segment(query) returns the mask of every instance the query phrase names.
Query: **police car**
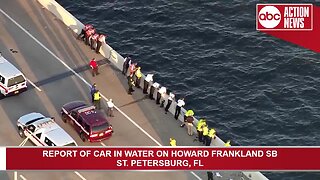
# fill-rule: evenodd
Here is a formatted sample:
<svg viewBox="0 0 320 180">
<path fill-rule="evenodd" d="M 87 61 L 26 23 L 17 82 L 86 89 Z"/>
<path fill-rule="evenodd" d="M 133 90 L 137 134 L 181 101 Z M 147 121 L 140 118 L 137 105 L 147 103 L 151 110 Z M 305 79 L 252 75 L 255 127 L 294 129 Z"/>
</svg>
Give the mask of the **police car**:
<svg viewBox="0 0 320 180">
<path fill-rule="evenodd" d="M 34 113 L 27 114 L 21 117 L 17 120 L 17 126 L 20 137 L 25 138 L 29 138 L 35 145 L 40 146 L 77 146 L 77 145 L 73 138 L 58 125 L 52 117 L 46 117 L 42 114 L 33 112 Z"/>
</svg>

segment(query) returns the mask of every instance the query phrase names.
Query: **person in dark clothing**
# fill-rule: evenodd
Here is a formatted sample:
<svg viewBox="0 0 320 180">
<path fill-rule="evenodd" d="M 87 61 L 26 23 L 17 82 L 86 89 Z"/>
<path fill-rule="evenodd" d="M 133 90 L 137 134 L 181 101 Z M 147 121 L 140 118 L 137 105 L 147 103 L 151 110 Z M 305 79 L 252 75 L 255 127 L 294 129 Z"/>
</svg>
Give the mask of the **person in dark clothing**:
<svg viewBox="0 0 320 180">
<path fill-rule="evenodd" d="M 144 81 L 144 85 L 143 92 L 144 94 L 148 94 L 147 89 L 148 91 L 149 82 L 152 82 L 153 80 L 153 74 L 147 74 L 147 75 Z M 151 91 L 151 88 L 150 89 Z"/>
<path fill-rule="evenodd" d="M 94 94 L 96 91 L 96 83 L 93 83 L 93 84 L 90 89 L 91 99 L 93 104 L 94 98 Z"/>
<path fill-rule="evenodd" d="M 165 113 L 166 115 L 171 105 L 173 100 L 174 100 L 175 96 L 171 91 L 169 94 L 169 95 L 167 104 L 165 108 Z"/>
<path fill-rule="evenodd" d="M 128 90 L 128 94 L 132 95 L 133 90 L 134 92 L 133 88 L 134 84 L 133 75 L 129 75 L 131 76 L 128 76 L 128 83 L 129 89 Z"/>
<path fill-rule="evenodd" d="M 153 95 L 154 95 L 154 90 L 160 86 L 159 83 L 156 82 L 152 84 L 150 88 L 149 98 L 153 100 L 155 99 Z"/>
<path fill-rule="evenodd" d="M 213 180 L 213 173 L 211 171 L 207 171 L 208 180 Z"/>
<path fill-rule="evenodd" d="M 175 112 L 175 116 L 174 116 L 176 120 L 177 120 L 179 116 L 181 111 L 181 107 L 183 107 L 185 105 L 184 98 L 182 98 L 178 100 Z"/>
</svg>

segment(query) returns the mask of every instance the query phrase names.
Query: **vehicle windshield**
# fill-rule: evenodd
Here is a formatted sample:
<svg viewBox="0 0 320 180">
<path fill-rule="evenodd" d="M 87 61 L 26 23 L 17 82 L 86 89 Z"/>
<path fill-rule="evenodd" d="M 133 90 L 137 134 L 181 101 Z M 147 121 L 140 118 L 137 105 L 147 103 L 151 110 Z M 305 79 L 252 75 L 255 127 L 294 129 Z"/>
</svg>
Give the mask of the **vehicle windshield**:
<svg viewBox="0 0 320 180">
<path fill-rule="evenodd" d="M 63 146 L 77 146 L 75 142 L 70 143 Z"/>
<path fill-rule="evenodd" d="M 104 123 L 98 126 L 93 126 L 92 128 L 92 132 L 98 132 L 106 130 L 109 128 L 109 123 L 107 122 Z"/>
<path fill-rule="evenodd" d="M 9 79 L 8 82 L 8 87 L 13 86 L 17 84 L 25 82 L 25 80 L 23 76 L 21 75 L 14 77 Z"/>
</svg>

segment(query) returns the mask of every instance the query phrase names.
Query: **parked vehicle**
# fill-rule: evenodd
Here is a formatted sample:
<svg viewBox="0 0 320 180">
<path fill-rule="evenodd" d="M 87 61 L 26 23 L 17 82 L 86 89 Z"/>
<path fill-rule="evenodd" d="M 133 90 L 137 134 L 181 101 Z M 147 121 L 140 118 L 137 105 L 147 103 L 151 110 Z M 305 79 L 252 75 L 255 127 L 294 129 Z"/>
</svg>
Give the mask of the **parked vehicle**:
<svg viewBox="0 0 320 180">
<path fill-rule="evenodd" d="M 85 103 L 81 101 L 74 101 L 63 105 L 61 110 L 62 118 L 63 122 L 69 122 L 79 134 L 81 139 L 85 142 L 87 140 L 91 142 L 95 142 L 104 140 L 109 138 L 112 136 L 113 130 L 112 125 L 110 125 L 104 114 L 101 112 L 96 110 L 94 106 L 90 106 Z"/>
<path fill-rule="evenodd" d="M 20 71 L 13 65 L 8 61 L 0 54 L 0 92 L 2 96 L 6 96 L 15 95 L 23 92 L 27 90 L 27 84 L 25 76 L 23 75 L 21 71 Z"/>
<path fill-rule="evenodd" d="M 52 117 L 46 117 L 42 114 L 33 112 L 25 115 L 21 117 L 17 120 L 17 124 L 18 130 L 20 137 L 25 138 L 29 138 L 35 145 L 40 146 L 77 146 L 77 144 L 71 136 L 58 125 Z"/>
</svg>

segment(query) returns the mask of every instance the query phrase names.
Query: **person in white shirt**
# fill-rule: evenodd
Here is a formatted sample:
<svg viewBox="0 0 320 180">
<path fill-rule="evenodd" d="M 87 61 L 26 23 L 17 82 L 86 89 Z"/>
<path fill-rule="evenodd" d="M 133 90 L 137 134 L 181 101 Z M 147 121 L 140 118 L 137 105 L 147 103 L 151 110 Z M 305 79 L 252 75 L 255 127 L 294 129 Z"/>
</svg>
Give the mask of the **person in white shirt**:
<svg viewBox="0 0 320 180">
<path fill-rule="evenodd" d="M 167 106 L 166 104 L 165 110 L 165 114 L 167 114 L 169 107 L 170 109 L 171 104 L 175 97 L 175 96 L 171 91 L 168 98 Z"/>
<path fill-rule="evenodd" d="M 144 85 L 143 92 L 144 94 L 148 94 L 147 90 L 149 85 L 150 84 L 148 83 L 153 81 L 153 74 L 147 74 L 147 75 L 144 81 Z"/>
<path fill-rule="evenodd" d="M 154 90 L 157 88 L 159 88 L 160 84 L 156 82 L 155 83 L 154 82 L 150 88 L 149 98 L 153 100 L 154 100 L 153 94 L 154 96 Z"/>
<path fill-rule="evenodd" d="M 184 98 L 180 98 L 177 103 L 177 104 L 175 112 L 175 119 L 177 120 L 179 116 L 181 111 L 181 107 L 183 107 L 185 105 Z"/>
<path fill-rule="evenodd" d="M 156 104 L 160 104 L 160 100 L 163 95 L 164 97 L 164 95 L 166 92 L 166 87 L 163 86 L 158 90 L 157 95 Z"/>
<path fill-rule="evenodd" d="M 113 101 L 111 98 L 108 102 L 107 100 L 107 105 L 108 107 L 107 112 L 107 116 L 114 117 L 113 113 L 114 103 L 113 105 Z"/>
</svg>

